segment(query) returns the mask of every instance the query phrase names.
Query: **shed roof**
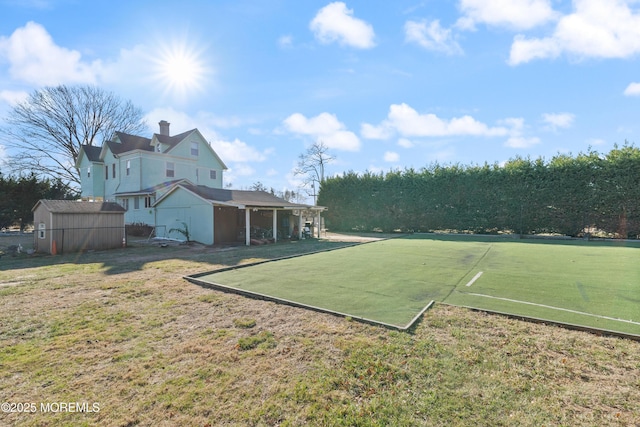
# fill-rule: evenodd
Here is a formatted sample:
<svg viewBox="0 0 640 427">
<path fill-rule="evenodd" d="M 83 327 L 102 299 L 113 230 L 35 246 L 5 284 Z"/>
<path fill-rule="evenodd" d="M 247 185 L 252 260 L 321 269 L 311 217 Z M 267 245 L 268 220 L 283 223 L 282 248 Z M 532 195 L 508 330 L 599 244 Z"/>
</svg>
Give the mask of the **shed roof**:
<svg viewBox="0 0 640 427">
<path fill-rule="evenodd" d="M 298 203 L 293 203 L 264 191 L 235 190 L 214 188 L 183 182 L 178 184 L 171 190 L 161 197 L 156 203 L 157 204 L 177 188 L 180 187 L 195 194 L 203 199 L 207 200 L 214 204 L 220 204 L 234 206 L 241 208 L 247 207 L 268 208 L 293 209 L 317 209 L 324 210 L 324 207 L 307 205 Z"/>
<path fill-rule="evenodd" d="M 31 211 L 35 211 L 39 205 L 43 205 L 49 212 L 56 213 L 88 213 L 92 214 L 101 213 L 124 213 L 125 209 L 117 203 L 111 202 L 96 202 L 67 200 L 51 200 L 41 199 L 36 204 Z"/>
</svg>

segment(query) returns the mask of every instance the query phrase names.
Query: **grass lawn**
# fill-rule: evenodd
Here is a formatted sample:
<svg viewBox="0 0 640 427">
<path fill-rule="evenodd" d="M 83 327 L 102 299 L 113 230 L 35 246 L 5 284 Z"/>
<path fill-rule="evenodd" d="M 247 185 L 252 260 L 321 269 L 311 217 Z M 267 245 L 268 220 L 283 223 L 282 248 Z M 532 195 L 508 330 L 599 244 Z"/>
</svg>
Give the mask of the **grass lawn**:
<svg viewBox="0 0 640 427">
<path fill-rule="evenodd" d="M 425 426 L 509 425 L 640 426 L 640 342 L 524 322 L 437 303 L 408 334 L 329 315 L 212 290 L 184 281 L 183 275 L 341 246 L 339 242 L 307 241 L 219 251 L 197 245 L 162 248 L 143 245 L 109 251 L 57 256 L 3 256 L 0 260 L 0 403 L 36 403 L 36 412 L 0 412 L 1 426 L 317 426 Z M 41 404 L 66 402 L 98 404 L 99 412 L 41 411 Z M 467 277 L 457 276 L 463 287 Z"/>
<path fill-rule="evenodd" d="M 431 300 L 537 318 L 640 335 L 640 250 L 637 244 L 624 246 L 609 242 L 557 241 L 525 241 L 483 237 L 414 235 L 316 254 L 199 276 L 199 280 L 293 301 L 401 327 L 407 324 Z"/>
</svg>

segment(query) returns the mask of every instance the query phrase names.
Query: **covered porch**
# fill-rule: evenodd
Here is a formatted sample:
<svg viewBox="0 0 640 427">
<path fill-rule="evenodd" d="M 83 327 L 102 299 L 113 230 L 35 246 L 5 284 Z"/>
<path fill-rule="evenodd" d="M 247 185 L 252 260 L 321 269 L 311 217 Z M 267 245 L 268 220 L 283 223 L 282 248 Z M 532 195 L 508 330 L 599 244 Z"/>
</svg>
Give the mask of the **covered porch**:
<svg viewBox="0 0 640 427">
<path fill-rule="evenodd" d="M 207 244 L 241 243 L 250 246 L 253 239 L 269 239 L 275 241 L 287 238 L 303 238 L 305 234 L 305 220 L 312 217 L 314 223 L 320 224 L 320 214 L 327 208 L 291 202 L 264 191 L 256 191 L 221 189 L 180 182 L 174 186 L 156 202 L 157 216 L 162 219 L 159 223 L 175 223 L 176 218 L 188 225 L 192 232 L 194 240 Z M 316 233 L 319 234 L 319 225 Z"/>
</svg>

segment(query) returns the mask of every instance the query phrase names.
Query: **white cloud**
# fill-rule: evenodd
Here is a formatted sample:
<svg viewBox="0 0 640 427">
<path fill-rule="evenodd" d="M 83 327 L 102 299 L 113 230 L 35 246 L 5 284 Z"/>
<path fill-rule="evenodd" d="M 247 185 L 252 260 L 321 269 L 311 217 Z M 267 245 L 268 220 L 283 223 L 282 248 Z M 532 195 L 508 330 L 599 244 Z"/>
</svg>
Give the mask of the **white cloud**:
<svg viewBox="0 0 640 427">
<path fill-rule="evenodd" d="M 542 115 L 542 119 L 552 130 L 556 130 L 560 128 L 567 128 L 571 127 L 575 118 L 575 115 L 570 113 L 546 113 Z"/>
<path fill-rule="evenodd" d="M 528 148 L 539 143 L 540 142 L 539 138 L 535 137 L 525 137 L 521 135 L 515 135 L 517 136 L 512 136 L 506 141 L 505 146 L 513 148 Z"/>
<path fill-rule="evenodd" d="M 524 135 L 525 131 L 525 124 L 523 118 L 508 118 L 501 121 L 501 123 L 509 127 L 509 137 L 505 143 L 505 146 L 513 148 L 528 148 L 541 142 L 540 139 L 536 137 L 528 137 Z"/>
<path fill-rule="evenodd" d="M 399 161 L 399 154 L 395 152 L 388 151 L 384 153 L 384 161 L 388 162 L 395 163 Z"/>
<path fill-rule="evenodd" d="M 375 129 L 377 135 L 391 135 L 395 132 L 404 137 L 429 137 L 452 136 L 462 136 L 466 135 L 475 136 L 504 136 L 508 134 L 508 129 L 504 127 L 490 127 L 468 115 L 457 118 L 448 119 L 443 119 L 431 113 L 421 114 L 407 104 L 404 103 L 400 104 L 391 104 L 388 116 L 380 125 L 376 126 L 365 124 L 368 130 Z"/>
<path fill-rule="evenodd" d="M 226 162 L 261 162 L 266 160 L 271 150 L 268 150 L 261 152 L 250 146 L 237 138 L 232 141 L 215 140 L 210 143 L 218 155 Z"/>
<path fill-rule="evenodd" d="M 291 48 L 293 43 L 293 37 L 290 35 L 284 35 L 278 38 L 278 45 L 279 47 L 284 49 Z"/>
<path fill-rule="evenodd" d="M 27 92 L 20 91 L 16 91 L 2 90 L 0 93 L 0 100 L 12 105 L 27 99 L 29 95 Z"/>
<path fill-rule="evenodd" d="M 627 87 L 624 92 L 625 97 L 626 96 L 640 96 L 640 83 L 636 82 L 631 82 Z"/>
<path fill-rule="evenodd" d="M 586 141 L 589 145 L 596 146 L 603 145 L 607 142 L 603 139 L 597 138 L 592 138 Z"/>
<path fill-rule="evenodd" d="M 175 135 L 192 129 L 197 128 L 200 132 L 211 144 L 213 148 L 225 163 L 230 162 L 261 162 L 266 160 L 273 150 L 269 149 L 261 151 L 236 138 L 230 141 L 219 135 L 215 128 L 220 122 L 221 118 L 206 112 L 199 112 L 193 117 L 186 113 L 169 107 L 154 109 L 145 116 L 145 121 L 151 126 L 151 132 L 155 133 L 159 132 L 158 121 L 165 120 L 170 122 L 170 134 Z M 226 124 L 226 119 L 221 121 Z"/>
<path fill-rule="evenodd" d="M 509 65 L 516 65 L 528 62 L 533 59 L 556 58 L 561 54 L 562 48 L 557 40 L 552 38 L 536 39 L 527 39 L 521 35 L 517 35 L 514 39 L 510 52 L 510 56 L 508 61 Z"/>
<path fill-rule="evenodd" d="M 255 174 L 255 170 L 247 164 L 239 163 L 232 168 L 230 168 L 228 174 L 231 174 L 231 176 L 251 176 Z"/>
<path fill-rule="evenodd" d="M 450 55 L 463 53 L 462 49 L 457 42 L 453 39 L 451 29 L 442 28 L 438 20 L 435 20 L 430 22 L 426 21 L 417 22 L 415 21 L 407 21 L 404 26 L 405 34 L 405 41 L 416 43 L 426 49 L 445 53 Z"/>
<path fill-rule="evenodd" d="M 385 140 L 390 138 L 393 134 L 392 130 L 382 125 L 380 126 L 376 126 L 366 123 L 361 124 L 361 129 L 360 133 L 363 138 L 370 139 Z"/>
<path fill-rule="evenodd" d="M 557 14 L 551 6 L 551 0 L 460 0 L 459 7 L 464 16 L 457 22 L 457 26 L 462 29 L 474 30 L 476 22 L 494 26 L 504 26 L 515 29 L 524 30 L 532 28 L 556 19 Z"/>
<path fill-rule="evenodd" d="M 410 140 L 406 138 L 399 138 L 397 142 L 398 145 L 404 148 L 412 148 L 414 145 L 414 143 Z"/>
<path fill-rule="evenodd" d="M 82 60 L 80 52 L 57 46 L 44 27 L 34 22 L 28 22 L 25 26 L 17 29 L 8 37 L 0 37 L 0 57 L 4 57 L 9 63 L 9 73 L 13 79 L 36 85 L 55 85 L 67 83 L 86 83 L 93 84 L 97 82 L 98 77 L 102 70 L 102 65 L 100 61 L 87 62 Z"/>
<path fill-rule="evenodd" d="M 198 117 L 194 118 L 188 114 L 184 112 L 176 110 L 170 107 L 165 107 L 155 109 L 146 114 L 144 119 L 150 127 L 151 132 L 158 133 L 159 131 L 158 123 L 162 120 L 167 120 L 170 124 L 170 134 L 175 135 L 197 127 L 206 139 L 216 139 L 220 138 L 211 125 L 202 120 Z"/>
<path fill-rule="evenodd" d="M 371 48 L 375 46 L 374 40 L 375 34 L 372 26 L 363 20 L 353 17 L 353 10 L 347 8 L 345 3 L 341 2 L 333 2 L 322 8 L 318 12 L 311 22 L 309 27 L 317 39 L 322 43 L 328 44 L 336 41 L 340 44 L 362 49 Z"/>
<path fill-rule="evenodd" d="M 0 145 L 0 173 L 2 170 L 2 166 L 7 163 L 8 157 L 5 148 L 3 145 Z"/>
<path fill-rule="evenodd" d="M 517 35 L 512 45 L 509 64 L 516 65 L 536 59 L 559 57 L 563 52 L 580 59 L 587 58 L 627 58 L 640 53 L 640 13 L 636 10 L 632 10 L 630 6 L 637 2 L 634 0 L 573 0 L 574 11 L 562 17 L 558 22 L 552 36 L 540 38 L 527 38 L 522 35 Z"/>
<path fill-rule="evenodd" d="M 344 124 L 339 121 L 335 115 L 324 112 L 314 117 L 308 118 L 299 113 L 295 113 L 286 118 L 283 122 L 286 129 L 292 133 L 311 136 L 315 139 L 320 140 L 325 143 L 326 147 L 347 151 L 358 151 L 360 147 L 360 139 L 352 132 L 347 130 Z"/>
</svg>

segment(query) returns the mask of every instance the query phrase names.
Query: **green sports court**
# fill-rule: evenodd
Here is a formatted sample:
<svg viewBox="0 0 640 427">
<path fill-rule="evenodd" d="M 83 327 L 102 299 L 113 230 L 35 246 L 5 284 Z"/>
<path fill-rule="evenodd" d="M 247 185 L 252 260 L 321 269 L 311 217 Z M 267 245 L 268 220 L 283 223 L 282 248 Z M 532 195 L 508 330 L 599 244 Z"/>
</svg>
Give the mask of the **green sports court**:
<svg viewBox="0 0 640 427">
<path fill-rule="evenodd" d="M 531 239 L 524 240 L 503 237 L 432 234 L 416 234 L 301 256 L 189 276 L 188 280 L 208 286 L 340 314 L 404 329 L 433 301 L 546 321 L 635 335 L 640 334 L 640 244 L 622 241 L 602 241 Z"/>
</svg>

